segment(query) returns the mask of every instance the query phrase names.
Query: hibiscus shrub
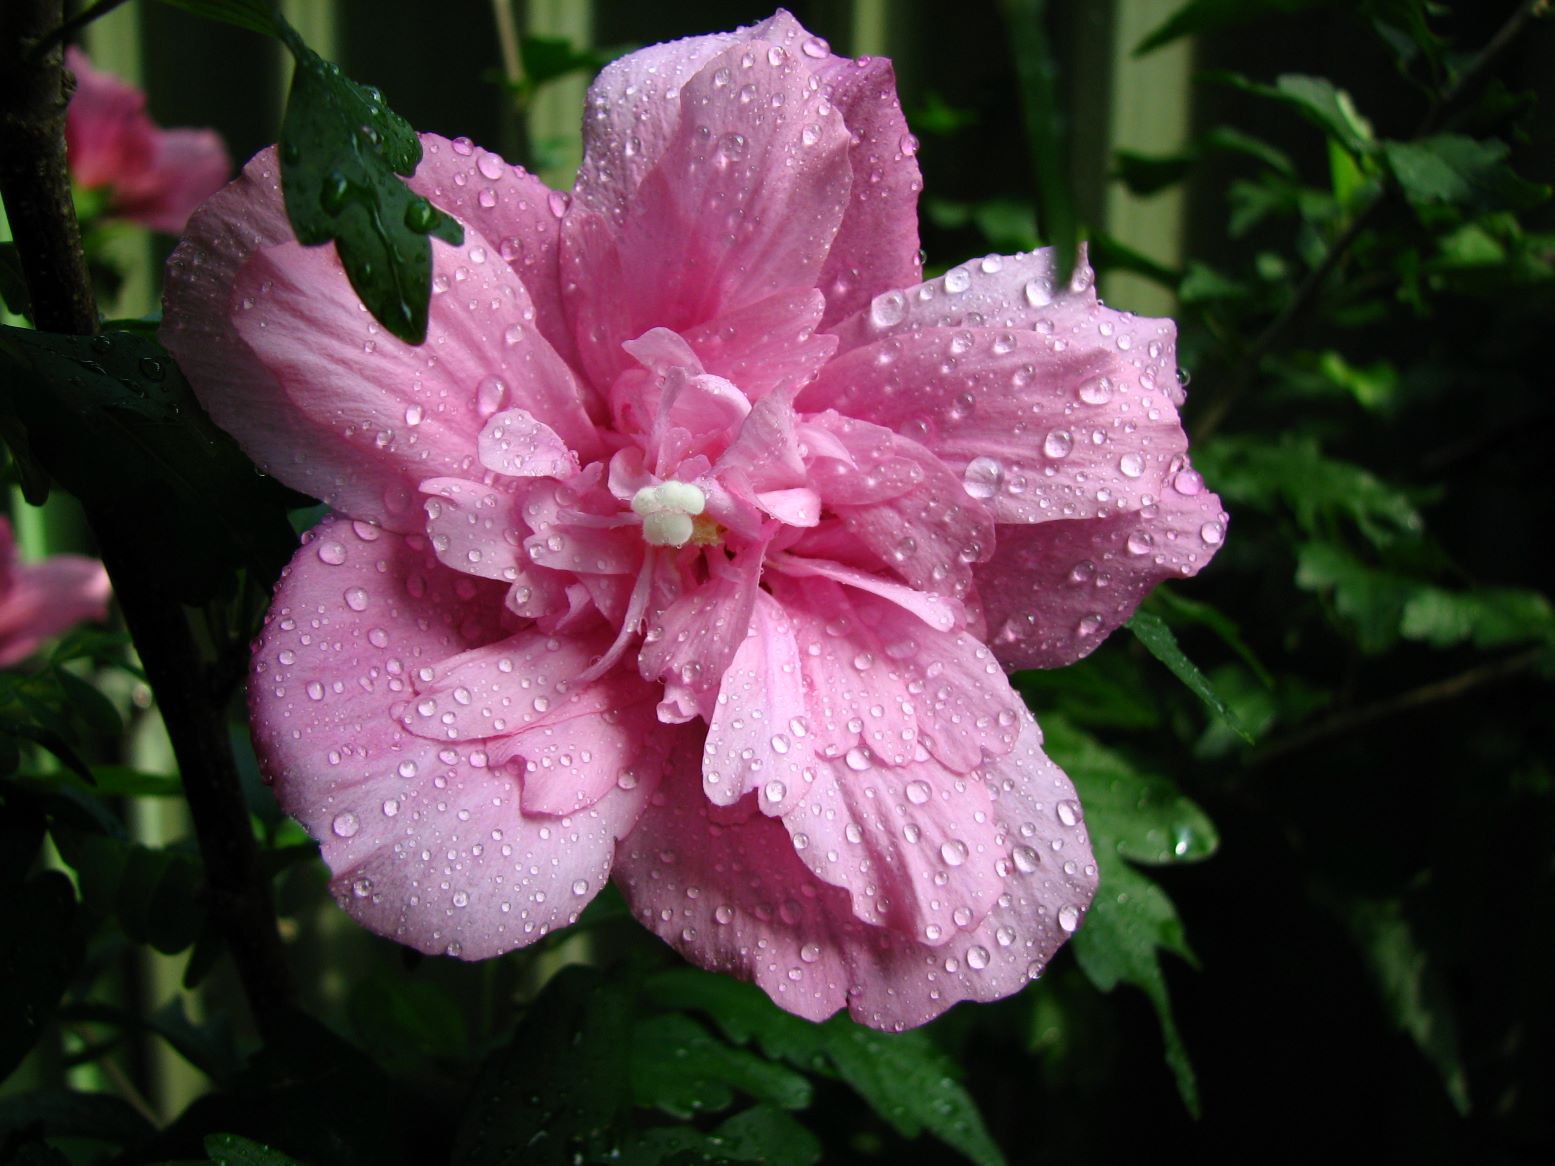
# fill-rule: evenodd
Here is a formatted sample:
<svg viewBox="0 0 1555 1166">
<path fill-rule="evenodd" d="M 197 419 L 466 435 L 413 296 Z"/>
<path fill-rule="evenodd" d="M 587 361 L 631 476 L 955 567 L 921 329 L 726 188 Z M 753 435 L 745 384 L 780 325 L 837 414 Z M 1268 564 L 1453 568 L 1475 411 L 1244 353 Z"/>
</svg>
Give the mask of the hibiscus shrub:
<svg viewBox="0 0 1555 1166">
<path fill-rule="evenodd" d="M 213 133 L 158 130 L 137 91 L 60 48 L 51 4 L 26 0 L 0 21 L 0 185 L 17 242 L 0 244 L 0 428 L 19 505 L 80 506 L 113 580 L 124 633 L 100 628 L 107 581 L 89 559 L 38 556 L 40 523 L 0 524 L 0 925 L 0 1163 L 619 1163 L 1126 1160 L 1174 1142 L 1217 1160 L 1376 1147 L 1450 1160 L 1547 1155 L 1552 1064 L 1549 678 L 1555 673 L 1555 615 L 1541 584 L 1548 371 L 1536 344 L 1552 304 L 1551 139 L 1515 79 L 1551 48 L 1542 4 L 1186 5 L 1138 48 L 1196 37 L 1198 132 L 1183 153 L 1108 158 L 1113 177 L 1142 195 L 1185 184 L 1188 259 L 1169 269 L 1113 240 L 1064 167 L 1100 157 L 1066 135 L 1077 15 L 1018 2 L 933 30 L 943 55 L 900 100 L 890 61 L 832 51 L 822 10 L 611 55 L 541 37 L 508 42 L 506 91 L 522 111 L 553 79 L 602 66 L 584 104 L 582 168 L 566 192 L 468 138 L 414 131 L 380 95 L 319 58 L 266 0 L 168 0 L 291 54 L 294 80 L 279 131 L 234 180 Z M 79 207 L 183 234 L 165 269 L 161 316 L 93 328 L 91 277 L 67 222 L 72 177 Z M 1129 269 L 1173 294 L 1176 324 L 1103 304 L 1096 278 Z M 607 41 L 646 30 L 600 12 Z"/>
</svg>

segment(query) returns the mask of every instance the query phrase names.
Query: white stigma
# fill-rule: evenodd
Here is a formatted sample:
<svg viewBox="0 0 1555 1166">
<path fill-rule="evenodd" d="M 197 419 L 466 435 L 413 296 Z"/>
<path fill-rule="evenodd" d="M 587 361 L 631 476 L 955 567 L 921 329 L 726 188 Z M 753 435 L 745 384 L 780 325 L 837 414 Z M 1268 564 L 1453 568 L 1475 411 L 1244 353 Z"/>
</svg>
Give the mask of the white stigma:
<svg viewBox="0 0 1555 1166">
<path fill-rule="evenodd" d="M 707 501 L 704 492 L 694 484 L 669 479 L 655 486 L 642 487 L 634 496 L 631 505 L 634 512 L 642 517 L 644 541 L 655 546 L 682 547 L 691 539 L 694 527 L 692 519 L 703 512 Z"/>
</svg>

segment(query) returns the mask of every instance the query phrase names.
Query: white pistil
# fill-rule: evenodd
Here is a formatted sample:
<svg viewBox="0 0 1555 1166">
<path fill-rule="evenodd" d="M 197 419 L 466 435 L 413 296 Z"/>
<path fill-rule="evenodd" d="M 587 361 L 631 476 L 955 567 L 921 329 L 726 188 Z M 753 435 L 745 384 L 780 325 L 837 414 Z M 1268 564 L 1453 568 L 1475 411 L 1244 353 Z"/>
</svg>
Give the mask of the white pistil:
<svg viewBox="0 0 1555 1166">
<path fill-rule="evenodd" d="M 707 501 L 704 492 L 694 484 L 668 479 L 656 485 L 644 487 L 635 493 L 631 504 L 633 511 L 642 518 L 644 540 L 652 546 L 682 547 L 692 538 L 694 531 L 693 518 L 703 512 Z"/>
</svg>

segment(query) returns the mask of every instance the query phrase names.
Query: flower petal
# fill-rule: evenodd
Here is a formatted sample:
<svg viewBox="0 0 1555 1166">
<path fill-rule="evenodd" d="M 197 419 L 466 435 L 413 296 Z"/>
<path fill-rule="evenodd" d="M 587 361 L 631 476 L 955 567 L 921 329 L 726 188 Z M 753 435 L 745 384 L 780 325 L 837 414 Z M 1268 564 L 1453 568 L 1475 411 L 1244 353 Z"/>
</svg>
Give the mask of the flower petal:
<svg viewBox="0 0 1555 1166">
<path fill-rule="evenodd" d="M 561 214 L 565 209 L 565 195 L 552 191 L 534 174 L 462 139 L 451 141 L 433 133 L 421 133 L 422 161 L 407 186 L 496 244 L 497 255 L 520 277 L 535 309 L 535 327 L 565 361 L 575 363 L 574 342 L 563 311 L 558 261 Z"/>
<path fill-rule="evenodd" d="M 341 904 L 367 926 L 424 951 L 484 958 L 526 943 L 572 920 L 608 877 L 615 841 L 629 830 L 659 778 L 648 772 L 634 789 L 614 789 L 585 811 L 565 817 L 521 813 L 519 781 L 511 772 L 493 770 L 482 748 L 425 739 L 403 731 L 392 710 L 411 696 L 412 673 L 501 635 L 493 620 L 503 588 L 446 571 L 428 554 L 424 542 L 339 519 L 326 519 L 300 550 L 285 574 L 256 649 L 250 691 L 257 751 L 282 803 L 319 840 Z"/>
<path fill-rule="evenodd" d="M 532 325 L 527 292 L 505 264 L 475 255 L 490 248 L 471 230 L 458 249 L 434 243 L 434 286 L 447 289 L 431 298 L 427 344 L 412 346 L 384 332 L 358 303 L 332 248 L 308 248 L 291 241 L 259 251 L 239 272 L 232 294 L 233 329 L 279 386 L 264 399 L 238 402 L 223 382 L 195 382 L 217 422 L 236 434 L 271 473 L 348 513 L 405 531 L 420 524 L 419 506 L 412 506 L 419 481 L 436 476 L 468 476 L 475 467 L 478 436 L 487 422 L 479 386 L 490 376 L 514 385 L 527 410 L 586 458 L 597 451 L 597 435 L 584 410 L 579 385 Z"/>
<path fill-rule="evenodd" d="M 776 46 L 765 50 L 736 46 L 714 56 L 680 87 L 680 120 L 655 166 L 642 178 L 618 227 L 599 212 L 575 207 L 563 222 L 561 264 L 581 360 L 596 386 L 608 386 L 630 363 L 620 346 L 658 325 L 680 331 L 758 303 L 776 293 L 813 287 L 848 202 L 850 135 L 838 112 L 807 84 L 809 73 L 790 52 Z"/>
<path fill-rule="evenodd" d="M 733 823 L 717 819 L 695 784 L 682 774 L 685 758 L 671 764 L 660 793 L 618 852 L 616 876 L 637 919 L 695 963 L 756 981 L 779 1005 L 809 1019 L 821 1020 L 845 1004 L 855 1020 L 873 1027 L 897 1030 L 923 1023 L 962 999 L 991 1000 L 1010 995 L 1036 976 L 1080 922 L 1094 892 L 1097 876 L 1070 782 L 1041 752 L 1039 730 L 1024 713 L 1018 746 L 1010 754 L 986 764 L 981 775 L 994 795 L 991 805 L 1003 889 L 983 921 L 938 946 L 855 920 L 844 892 L 821 882 L 799 861 L 777 822 L 759 813 Z"/>
<path fill-rule="evenodd" d="M 1227 518 L 1217 497 L 1206 489 L 1192 470 L 1181 470 L 1171 479 L 1194 492 L 1184 493 L 1174 485 L 1158 483 L 1159 501 L 1136 510 L 1084 521 L 1064 521 L 1000 528 L 1000 540 L 992 558 L 976 571 L 992 648 L 1007 668 L 1058 667 L 1087 656 L 1108 634 L 1127 620 L 1143 597 L 1163 580 L 1192 576 L 1209 561 L 1225 537 Z"/>
</svg>

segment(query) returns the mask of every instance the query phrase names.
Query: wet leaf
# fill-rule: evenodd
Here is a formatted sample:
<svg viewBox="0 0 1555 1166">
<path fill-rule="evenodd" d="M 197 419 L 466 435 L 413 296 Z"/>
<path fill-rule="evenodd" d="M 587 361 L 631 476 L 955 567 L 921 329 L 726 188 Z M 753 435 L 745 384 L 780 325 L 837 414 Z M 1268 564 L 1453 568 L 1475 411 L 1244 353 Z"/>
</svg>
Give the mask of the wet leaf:
<svg viewBox="0 0 1555 1166">
<path fill-rule="evenodd" d="M 1220 836 L 1208 816 L 1167 778 L 1137 769 L 1125 756 L 1107 748 L 1059 716 L 1043 718 L 1044 748 L 1074 782 L 1080 797 L 1093 847 L 1148 864 L 1200 861 L 1218 850 Z"/>
<path fill-rule="evenodd" d="M 211 1162 L 219 1166 L 302 1166 L 297 1160 L 263 1144 L 234 1134 L 212 1134 L 205 1139 L 204 1147 Z"/>
<path fill-rule="evenodd" d="M 639 1104 L 655 1106 L 678 1117 L 690 1117 L 703 1112 L 717 1112 L 732 1106 L 736 1089 L 755 1100 L 788 1109 L 799 1109 L 810 1105 L 811 1089 L 808 1080 L 788 1068 L 722 1042 L 689 1017 L 679 1014 L 667 1014 L 640 1021 L 633 1032 L 631 1067 L 634 1096 Z"/>
<path fill-rule="evenodd" d="M 1165 1048 L 1165 1057 L 1185 1106 L 1196 1117 L 1200 1111 L 1196 1078 L 1172 1012 L 1159 952 L 1170 951 L 1194 963 L 1175 909 L 1161 888 L 1120 858 L 1099 846 L 1095 851 L 1102 878 L 1096 896 L 1072 946 L 1081 969 L 1099 991 L 1109 992 L 1122 982 L 1143 990 L 1157 1013 Z"/>
<path fill-rule="evenodd" d="M 1171 671 L 1218 718 L 1250 744 L 1254 743 L 1254 737 L 1240 722 L 1231 708 L 1215 690 L 1211 682 L 1181 649 L 1173 632 L 1161 618 L 1147 611 L 1137 610 L 1125 625 L 1146 649 Z"/>
<path fill-rule="evenodd" d="M 464 238 L 459 223 L 411 191 L 399 177 L 413 174 L 421 158 L 420 143 L 410 125 L 388 108 L 378 92 L 358 85 L 307 47 L 289 27 L 283 33 L 296 64 L 280 137 L 282 180 L 288 216 L 299 241 L 316 246 L 333 241 L 353 288 L 374 317 L 395 335 L 415 345 L 425 341 L 431 286 L 431 237 L 456 245 Z"/>
</svg>

